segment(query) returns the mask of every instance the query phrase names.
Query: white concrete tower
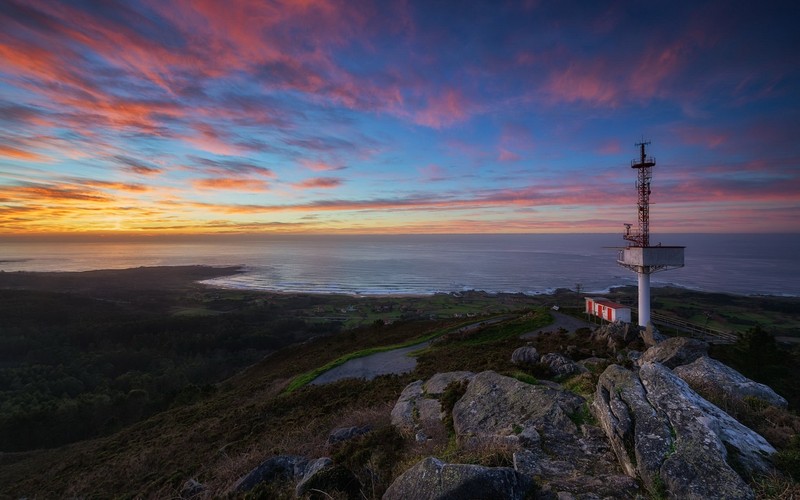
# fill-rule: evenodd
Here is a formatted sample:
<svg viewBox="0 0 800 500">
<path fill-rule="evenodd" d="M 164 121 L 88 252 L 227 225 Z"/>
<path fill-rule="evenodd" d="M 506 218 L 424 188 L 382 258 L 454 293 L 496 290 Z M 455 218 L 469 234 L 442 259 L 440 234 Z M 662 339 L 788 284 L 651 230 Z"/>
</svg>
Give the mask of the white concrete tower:
<svg viewBox="0 0 800 500">
<path fill-rule="evenodd" d="M 630 242 L 628 246 L 620 251 L 618 258 L 618 264 L 634 271 L 638 276 L 638 325 L 645 328 L 650 322 L 650 275 L 654 272 L 683 267 L 684 263 L 684 246 L 678 246 L 650 246 L 649 225 L 649 198 L 651 191 L 652 168 L 656 163 L 654 157 L 647 157 L 645 147 L 650 142 L 643 142 L 635 144 L 640 147 L 640 158 L 631 161 L 631 167 L 637 170 L 638 214 L 638 231 L 631 232 L 631 224 L 625 224 L 626 231 L 623 237 Z"/>
</svg>

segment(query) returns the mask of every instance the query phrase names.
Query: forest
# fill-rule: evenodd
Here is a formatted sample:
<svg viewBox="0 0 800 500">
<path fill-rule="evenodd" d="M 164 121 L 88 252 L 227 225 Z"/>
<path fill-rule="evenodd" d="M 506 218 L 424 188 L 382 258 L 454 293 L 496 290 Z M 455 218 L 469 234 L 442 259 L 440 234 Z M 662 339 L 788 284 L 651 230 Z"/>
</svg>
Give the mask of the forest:
<svg viewBox="0 0 800 500">
<path fill-rule="evenodd" d="M 342 326 L 336 321 L 309 321 L 296 317 L 297 309 L 308 306 L 307 299 L 271 301 L 242 297 L 227 301 L 222 292 L 196 287 L 181 293 L 164 290 L 132 293 L 124 300 L 120 297 L 111 300 L 91 294 L 36 290 L 0 289 L 0 419 L 0 451 L 17 451 L 56 446 L 114 432 L 124 426 L 175 405 L 185 404 L 215 389 L 215 384 L 283 346 L 315 336 L 335 333 Z M 188 299 L 206 307 L 186 314 Z M 151 307 L 155 299 L 162 307 Z"/>
</svg>

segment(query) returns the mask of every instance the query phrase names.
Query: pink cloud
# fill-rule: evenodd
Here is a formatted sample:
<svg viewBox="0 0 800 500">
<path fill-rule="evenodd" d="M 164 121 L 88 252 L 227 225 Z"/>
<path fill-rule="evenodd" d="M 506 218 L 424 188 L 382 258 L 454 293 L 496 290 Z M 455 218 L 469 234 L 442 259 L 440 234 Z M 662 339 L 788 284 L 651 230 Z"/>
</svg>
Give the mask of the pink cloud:
<svg viewBox="0 0 800 500">
<path fill-rule="evenodd" d="M 435 164 L 431 164 L 424 167 L 420 167 L 418 170 L 423 178 L 428 181 L 441 181 L 447 179 L 447 172 L 443 168 Z"/>
<path fill-rule="evenodd" d="M 571 102 L 583 101 L 593 104 L 614 107 L 618 104 L 618 96 L 620 89 L 615 78 L 611 78 L 605 72 L 611 69 L 603 62 L 596 62 L 592 64 L 571 65 L 565 69 L 554 72 L 545 85 L 545 91 L 553 100 Z"/>
<path fill-rule="evenodd" d="M 615 139 L 606 142 L 599 147 L 597 151 L 599 154 L 608 155 L 613 155 L 621 153 L 621 148 L 619 140 Z"/>
<path fill-rule="evenodd" d="M 501 148 L 498 156 L 498 160 L 502 162 L 512 162 L 520 160 L 521 156 L 511 151 L 504 149 L 506 148 Z"/>
<path fill-rule="evenodd" d="M 301 189 L 308 189 L 317 188 L 328 189 L 340 186 L 343 182 L 341 179 L 332 177 L 318 177 L 312 178 L 293 184 L 294 187 Z"/>
<path fill-rule="evenodd" d="M 312 171 L 319 172 L 332 171 L 341 170 L 345 167 L 333 165 L 325 162 L 302 159 L 300 163 L 303 167 Z"/>
<path fill-rule="evenodd" d="M 453 89 L 447 89 L 441 95 L 429 96 L 426 107 L 414 113 L 414 121 L 419 124 L 434 128 L 441 128 L 466 119 L 469 115 L 468 109 L 469 105 L 459 90 Z"/>
</svg>

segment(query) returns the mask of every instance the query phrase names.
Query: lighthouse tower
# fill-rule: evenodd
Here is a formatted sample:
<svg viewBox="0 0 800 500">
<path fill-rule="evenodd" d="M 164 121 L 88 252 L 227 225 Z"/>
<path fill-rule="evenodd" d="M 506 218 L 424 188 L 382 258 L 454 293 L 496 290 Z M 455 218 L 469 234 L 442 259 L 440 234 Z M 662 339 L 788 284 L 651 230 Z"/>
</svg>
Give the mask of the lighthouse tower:
<svg viewBox="0 0 800 500">
<path fill-rule="evenodd" d="M 625 224 L 626 230 L 623 238 L 629 242 L 628 246 L 620 251 L 618 258 L 618 264 L 636 272 L 638 276 L 638 325 L 645 328 L 650 322 L 650 275 L 655 272 L 684 267 L 684 246 L 663 246 L 659 243 L 655 246 L 650 246 L 649 223 L 649 198 L 651 191 L 652 168 L 656 165 L 655 157 L 647 157 L 645 147 L 651 143 L 643 141 L 636 144 L 640 149 L 640 157 L 631 161 L 631 167 L 637 170 L 638 214 L 638 229 L 632 232 L 632 224 Z"/>
</svg>

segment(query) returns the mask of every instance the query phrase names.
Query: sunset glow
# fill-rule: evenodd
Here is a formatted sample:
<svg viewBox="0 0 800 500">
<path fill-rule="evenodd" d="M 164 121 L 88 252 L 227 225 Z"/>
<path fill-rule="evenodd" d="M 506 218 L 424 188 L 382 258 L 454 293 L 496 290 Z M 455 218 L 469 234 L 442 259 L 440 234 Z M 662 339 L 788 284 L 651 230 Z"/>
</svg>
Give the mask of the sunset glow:
<svg viewBox="0 0 800 500">
<path fill-rule="evenodd" d="M 629 167 L 638 140 L 648 138 L 655 158 L 652 219 L 657 232 L 800 232 L 800 33 L 794 25 L 800 11 L 791 1 L 765 7 L 749 2 L 684 2 L 659 5 L 625 2 L 604 6 L 583 2 L 377 2 L 348 0 L 67 2 L 8 0 L 0 11 L 0 231 L 4 236 L 41 234 L 348 233 L 618 232 L 636 217 L 635 175 Z"/>
</svg>

